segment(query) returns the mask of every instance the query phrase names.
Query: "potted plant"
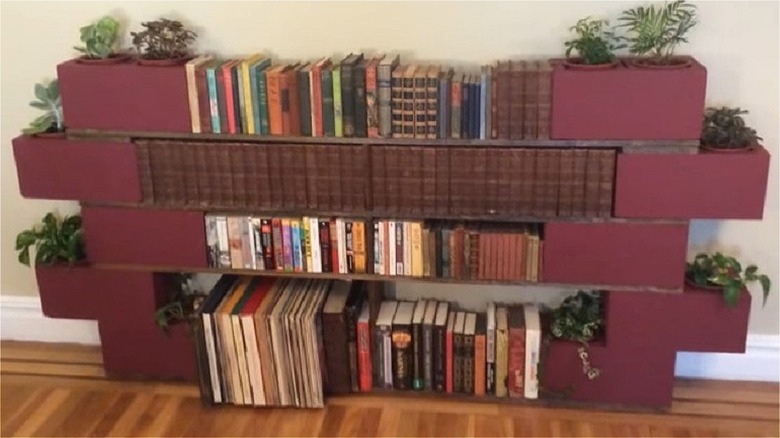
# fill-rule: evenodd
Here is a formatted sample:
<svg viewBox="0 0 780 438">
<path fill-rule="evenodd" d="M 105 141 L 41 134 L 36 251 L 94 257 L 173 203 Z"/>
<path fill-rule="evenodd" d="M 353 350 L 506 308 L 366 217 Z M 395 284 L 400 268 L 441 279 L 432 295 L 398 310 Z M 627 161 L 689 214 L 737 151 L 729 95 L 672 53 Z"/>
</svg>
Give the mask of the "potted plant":
<svg viewBox="0 0 780 438">
<path fill-rule="evenodd" d="M 23 133 L 27 135 L 58 137 L 64 136 L 64 121 L 58 80 L 56 79 L 46 84 L 39 83 L 35 85 L 34 92 L 36 100 L 30 102 L 30 106 L 37 109 L 43 110 L 44 114 L 33 120 L 27 128 L 23 129 Z"/>
<path fill-rule="evenodd" d="M 193 316 L 194 311 L 199 307 L 206 295 L 193 278 L 193 274 L 185 273 L 178 274 L 178 287 L 172 288 L 172 292 L 168 298 L 168 302 L 157 309 L 154 315 L 156 325 L 167 335 L 172 325 L 181 322 L 188 322 Z"/>
<path fill-rule="evenodd" d="M 22 231 L 17 235 L 15 248 L 18 252 L 18 262 L 30 267 L 30 248 L 35 247 L 35 264 L 53 265 L 65 263 L 71 266 L 76 263 L 82 261 L 85 257 L 80 215 L 68 216 L 60 220 L 52 213 L 47 213 L 41 222 L 42 226 Z"/>
<path fill-rule="evenodd" d="M 741 116 L 749 112 L 738 108 L 724 107 L 717 108 L 711 107 L 706 108 L 702 125 L 701 148 L 708 151 L 717 152 L 737 152 L 755 149 L 762 138 L 758 136 L 756 130 L 749 127 Z"/>
<path fill-rule="evenodd" d="M 758 274 L 758 269 L 756 265 L 749 265 L 743 270 L 741 264 L 733 257 L 717 252 L 713 255 L 702 253 L 697 254 L 693 262 L 686 263 L 685 278 L 688 283 L 699 288 L 722 291 L 723 297 L 728 306 L 736 307 L 740 294 L 747 291 L 747 285 L 756 282 L 760 282 L 763 293 L 763 305 L 765 305 L 770 291 L 771 283 L 769 278 L 763 274 Z"/>
<path fill-rule="evenodd" d="M 108 15 L 95 22 L 86 26 L 80 28 L 80 39 L 85 45 L 81 47 L 75 47 L 73 48 L 85 54 L 79 58 L 78 62 L 86 64 L 113 64 L 123 62 L 129 59 L 129 54 L 118 53 L 116 49 L 118 33 L 120 25 L 118 21 Z"/>
<path fill-rule="evenodd" d="M 622 37 L 616 35 L 613 30 L 607 29 L 608 21 L 601 19 L 594 19 L 586 16 L 569 29 L 576 34 L 576 38 L 565 42 L 566 64 L 568 68 L 587 70 L 597 70 L 613 68 L 617 65 L 617 59 L 614 52 L 625 47 Z M 570 57 L 572 51 L 576 51 L 579 57 L 575 58 Z"/>
<path fill-rule="evenodd" d="M 691 65 L 690 59 L 683 57 L 674 57 L 674 51 L 677 45 L 688 42 L 687 34 L 697 23 L 695 6 L 682 0 L 677 0 L 658 7 L 651 5 L 647 7 L 639 7 L 624 11 L 619 19 L 623 23 L 619 27 L 625 27 L 631 33 L 628 37 L 630 53 L 640 57 L 631 61 L 633 65 L 645 68 L 683 68 Z"/>
<path fill-rule="evenodd" d="M 185 28 L 181 22 L 164 18 L 158 20 L 141 23 L 145 30 L 138 32 L 131 32 L 132 42 L 140 54 L 139 63 L 143 65 L 163 66 L 178 65 L 184 64 L 190 58 L 189 45 L 195 41 L 197 34 Z"/>
<path fill-rule="evenodd" d="M 577 352 L 582 363 L 583 374 L 590 380 L 596 379 L 600 374 L 600 369 L 591 363 L 588 350 L 590 341 L 600 335 L 603 328 L 604 322 L 602 311 L 602 294 L 596 291 L 592 292 L 579 291 L 574 295 L 569 296 L 555 309 L 551 312 L 550 331 L 553 338 L 576 342 L 580 344 Z"/>
</svg>

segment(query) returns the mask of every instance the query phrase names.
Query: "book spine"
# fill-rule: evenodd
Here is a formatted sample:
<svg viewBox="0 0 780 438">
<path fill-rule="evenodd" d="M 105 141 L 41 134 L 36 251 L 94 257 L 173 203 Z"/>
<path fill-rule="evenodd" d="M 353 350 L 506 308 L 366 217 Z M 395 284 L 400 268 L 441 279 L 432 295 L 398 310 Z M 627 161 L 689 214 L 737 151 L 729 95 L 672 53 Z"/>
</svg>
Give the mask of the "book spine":
<svg viewBox="0 0 780 438">
<path fill-rule="evenodd" d="M 377 71 L 377 62 L 371 62 L 366 66 L 365 75 L 365 98 L 366 116 L 367 136 L 371 138 L 376 138 L 380 137 L 379 132 L 379 115 L 378 94 Z"/>
<path fill-rule="evenodd" d="M 373 224 L 373 255 L 374 253 L 373 262 L 373 269 L 372 273 L 380 275 L 384 275 L 383 268 L 382 251 L 381 222 L 376 222 L 376 220 Z"/>
<path fill-rule="evenodd" d="M 404 222 L 403 237 L 403 256 L 404 276 L 412 276 L 412 243 L 411 222 Z"/>
<path fill-rule="evenodd" d="M 423 390 L 425 386 L 424 371 L 424 342 L 423 325 L 420 323 L 414 323 L 412 326 L 412 334 L 411 338 L 412 348 L 412 360 L 411 364 L 412 368 L 412 389 L 417 390 Z M 423 302 L 418 302 L 416 306 L 420 306 Z"/>
<path fill-rule="evenodd" d="M 395 259 L 396 263 L 396 274 L 400 276 L 405 275 L 404 262 L 404 242 L 405 237 L 404 222 L 396 222 L 395 231 L 395 251 L 396 255 Z"/>
<path fill-rule="evenodd" d="M 331 137 L 335 136 L 335 121 L 333 80 L 333 73 L 331 69 L 324 69 L 321 73 L 322 106 L 323 131 L 323 135 Z"/>
<path fill-rule="evenodd" d="M 245 90 L 244 86 L 242 66 L 243 62 L 238 62 L 231 68 L 234 80 L 234 84 L 236 84 L 238 88 L 237 95 L 238 97 L 237 101 L 239 105 L 238 111 L 240 114 L 241 122 L 240 133 L 244 134 L 248 133 L 248 120 L 246 110 L 246 100 L 249 90 Z"/>
<path fill-rule="evenodd" d="M 219 262 L 218 266 L 222 268 L 231 268 L 232 264 L 230 246 L 230 241 L 228 231 L 227 218 L 223 216 L 216 217 L 216 223 L 218 236 L 219 256 Z"/>
<path fill-rule="evenodd" d="M 236 66 L 236 64 L 231 64 L 227 69 L 231 79 L 233 102 L 233 111 L 235 119 L 235 125 L 236 133 L 244 133 L 244 125 L 241 95 L 241 83 Z"/>
<path fill-rule="evenodd" d="M 333 272 L 333 262 L 331 246 L 330 228 L 329 221 L 325 220 L 318 220 L 321 262 L 322 268 L 321 272 L 325 273 L 329 272 Z"/>
<path fill-rule="evenodd" d="M 523 135 L 523 139 L 537 139 L 537 127 L 538 107 L 537 102 L 539 90 L 538 67 L 537 63 L 529 63 L 527 67 L 523 81 L 524 91 L 524 112 Z"/>
<path fill-rule="evenodd" d="M 463 373 L 463 392 L 467 394 L 474 394 L 474 387 L 475 377 L 474 373 L 475 369 L 475 335 L 464 335 L 463 338 L 462 361 Z"/>
<path fill-rule="evenodd" d="M 440 392 L 444 392 L 446 389 L 447 373 L 446 375 L 447 363 L 447 336 L 446 327 L 443 325 L 433 327 L 433 345 L 432 358 L 433 362 L 432 366 L 433 390 Z"/>
<path fill-rule="evenodd" d="M 426 88 L 427 75 L 425 67 L 417 70 L 414 76 L 413 92 L 414 112 L 414 138 L 427 138 L 427 86 Z"/>
<path fill-rule="evenodd" d="M 246 118 L 246 133 L 251 134 L 255 134 L 256 132 L 254 110 L 254 91 L 252 87 L 252 82 L 250 78 L 250 65 L 246 60 L 240 63 L 241 71 L 242 84 L 244 92 L 244 110 Z"/>
<path fill-rule="evenodd" d="M 397 247 L 396 238 L 397 238 L 396 225 L 397 223 L 394 221 L 388 221 L 388 234 L 387 243 L 388 251 L 387 249 L 388 257 L 388 269 L 387 274 L 392 276 L 397 275 L 397 256 L 396 251 Z"/>
<path fill-rule="evenodd" d="M 392 389 L 394 386 L 394 349 L 392 339 L 392 328 L 387 326 L 380 327 L 382 343 L 381 344 L 383 360 L 382 366 L 384 379 L 382 386 L 386 389 Z"/>
<path fill-rule="evenodd" d="M 404 112 L 403 107 L 403 67 L 397 66 L 391 73 L 390 100 L 391 115 L 390 128 L 390 136 L 393 138 L 401 138 L 403 134 L 403 116 Z"/>
<path fill-rule="evenodd" d="M 439 84 L 438 70 L 436 70 L 436 75 L 430 72 L 426 79 L 426 138 L 431 139 L 435 139 L 439 136 L 437 135 L 438 121 Z"/>
<path fill-rule="evenodd" d="M 299 78 L 297 69 L 291 69 L 287 73 L 286 72 L 289 90 L 289 133 L 293 136 L 301 136 L 301 119 L 300 98 L 299 94 L 300 90 L 298 83 Z"/>
<path fill-rule="evenodd" d="M 217 229 L 217 220 L 215 216 L 205 215 L 204 220 L 206 235 L 207 258 L 209 267 L 219 267 L 219 239 Z"/>
<path fill-rule="evenodd" d="M 498 397 L 507 397 L 508 359 L 508 335 L 506 330 L 496 330 L 496 366 L 495 389 L 495 395 Z"/>
<path fill-rule="evenodd" d="M 456 332 L 453 336 L 453 353 L 452 361 L 453 365 L 452 382 L 452 391 L 458 393 L 464 392 L 463 371 L 463 366 L 464 334 Z"/>
<path fill-rule="evenodd" d="M 289 219 L 282 219 L 281 222 L 282 239 L 283 257 L 283 267 L 284 271 L 291 272 L 294 270 L 293 250 L 293 245 L 291 229 L 291 224 Z"/>
<path fill-rule="evenodd" d="M 454 360 L 454 335 L 452 331 L 448 330 L 445 333 L 445 350 L 444 354 L 445 362 L 444 366 L 445 370 L 445 383 L 444 388 L 446 393 L 452 393 L 454 390 L 453 376 L 454 368 L 453 370 Z"/>
<path fill-rule="evenodd" d="M 429 391 L 434 389 L 433 358 L 434 353 L 433 344 L 434 340 L 433 337 L 433 326 L 430 324 L 423 324 L 423 367 L 424 389 Z M 435 305 L 435 302 L 432 302 L 427 305 Z"/>
<path fill-rule="evenodd" d="M 585 175 L 585 206 L 584 217 L 598 217 L 600 208 L 600 164 L 601 160 L 599 151 L 591 149 L 587 151 L 587 159 Z"/>
<path fill-rule="evenodd" d="M 199 133 L 211 133 L 211 123 L 210 104 L 207 74 L 207 69 L 202 66 L 198 66 L 195 70 L 195 79 L 197 90 L 198 118 Z"/>
<path fill-rule="evenodd" d="M 227 217 L 228 236 L 230 252 L 231 266 L 232 269 L 243 269 L 243 259 L 242 242 L 240 217 Z"/>
<path fill-rule="evenodd" d="M 524 369 L 525 361 L 525 328 L 510 328 L 508 342 L 508 368 L 507 372 L 508 378 L 508 391 L 510 397 L 520 398 L 524 397 L 524 377 L 525 373 Z"/>
<path fill-rule="evenodd" d="M 257 65 L 253 65 L 248 68 L 249 87 L 251 91 L 251 101 L 252 127 L 251 134 L 261 134 L 260 110 L 259 112 L 260 104 L 258 95 L 257 72 L 261 67 L 258 63 Z"/>
<path fill-rule="evenodd" d="M 297 220 L 290 220 L 290 234 L 292 242 L 292 263 L 294 272 L 303 272 L 303 263 L 304 263 L 301 245 L 301 223 Z"/>
<path fill-rule="evenodd" d="M 598 217 L 612 217 L 612 208 L 613 190 L 615 170 L 615 156 L 616 152 L 613 150 L 604 150 L 600 152 L 599 177 L 599 200 Z"/>
<path fill-rule="evenodd" d="M 343 137 L 343 113 L 342 98 L 341 75 L 341 71 L 340 67 L 334 67 L 332 71 L 332 88 L 333 102 L 334 124 L 334 135 L 337 137 Z"/>
<path fill-rule="evenodd" d="M 523 138 L 524 106 L 525 97 L 524 90 L 524 72 L 525 62 L 522 60 L 519 67 L 513 69 L 510 73 L 511 88 L 510 103 L 509 138 L 514 140 Z"/>
<path fill-rule="evenodd" d="M 280 104 L 282 125 L 281 123 L 282 131 L 282 135 L 289 136 L 291 133 L 291 112 L 290 89 L 288 80 L 289 76 L 287 72 L 282 72 L 279 74 Z"/>
<path fill-rule="evenodd" d="M 323 344 L 325 352 L 325 364 L 327 379 L 327 389 L 329 393 L 338 394 L 350 393 L 350 381 L 348 359 L 348 329 L 345 318 L 344 313 L 322 313 L 322 322 Z"/>
<path fill-rule="evenodd" d="M 392 76 L 391 65 L 381 65 L 377 67 L 377 95 L 378 117 L 378 137 L 388 138 L 392 136 L 393 127 L 392 112 Z"/>
<path fill-rule="evenodd" d="M 310 94 L 310 76 L 308 71 L 301 71 L 298 75 L 298 92 L 300 112 L 301 134 L 303 136 L 312 136 L 312 122 L 311 106 L 312 104 Z"/>
<path fill-rule="evenodd" d="M 256 71 L 257 95 L 259 118 L 259 124 L 256 129 L 260 134 L 265 135 L 271 134 L 270 132 L 268 98 L 267 79 L 266 71 L 268 68 L 263 69 L 259 68 Z"/>
<path fill-rule="evenodd" d="M 449 112 L 449 104 L 451 97 L 451 91 L 449 90 L 450 78 L 446 75 L 439 80 L 438 101 L 437 135 L 441 139 L 449 138 L 450 128 L 449 124 L 451 119 Z"/>
<path fill-rule="evenodd" d="M 414 222 L 410 224 L 411 234 L 411 275 L 415 277 L 423 277 L 423 264 L 422 241 L 422 224 L 419 222 Z"/>
<path fill-rule="evenodd" d="M 310 242 L 308 244 L 312 255 L 312 259 L 309 272 L 319 273 L 323 273 L 322 264 L 322 255 L 320 239 L 320 233 L 319 222 L 317 218 L 308 218 L 309 226 L 307 232 Z"/>
<path fill-rule="evenodd" d="M 487 73 L 484 68 L 480 76 L 479 91 L 479 139 L 483 140 L 487 138 L 487 112 L 488 108 L 487 95 Z"/>
<path fill-rule="evenodd" d="M 486 391 L 486 335 L 484 334 L 474 336 L 474 367 L 473 384 L 474 394 L 480 396 L 485 395 Z"/>
<path fill-rule="evenodd" d="M 302 252 L 304 256 L 304 272 L 313 272 L 312 268 L 313 264 L 312 262 L 313 258 L 312 243 L 311 238 L 310 221 L 308 217 L 303 217 L 300 224 L 301 226 L 301 239 L 303 243 L 302 248 Z"/>
<path fill-rule="evenodd" d="M 212 133 L 221 133 L 221 128 L 219 116 L 216 76 L 214 67 L 207 69 L 207 76 L 209 95 L 209 104 L 211 120 Z"/>
<path fill-rule="evenodd" d="M 414 138 L 415 128 L 415 116 L 414 83 L 415 80 L 413 67 L 409 67 L 403 74 L 402 93 L 402 133 L 401 137 L 406 138 Z"/>
<path fill-rule="evenodd" d="M 540 65 L 537 78 L 538 78 L 537 120 L 537 139 L 550 139 L 551 124 L 552 90 L 552 70 L 549 61 L 540 61 Z"/>
<path fill-rule="evenodd" d="M 345 137 L 355 137 L 355 101 L 353 75 L 353 66 L 349 64 L 341 64 L 341 91 L 343 135 Z"/>
<path fill-rule="evenodd" d="M 339 223 L 336 219 L 329 221 L 329 234 L 330 238 L 332 273 L 343 273 L 343 265 L 341 261 L 341 252 L 340 243 L 342 234 L 340 231 Z"/>
<path fill-rule="evenodd" d="M 188 96 L 188 101 L 190 116 L 191 129 L 193 133 L 201 133 L 200 126 L 199 110 L 198 99 L 198 90 L 196 82 L 195 67 L 194 63 L 187 63 L 185 68 Z"/>
<path fill-rule="evenodd" d="M 355 221 L 352 225 L 352 243 L 354 255 L 354 273 L 367 273 L 366 266 L 367 259 L 366 246 L 366 240 L 365 223 L 362 221 Z"/>
<path fill-rule="evenodd" d="M 269 133 L 272 135 L 283 135 L 282 105 L 281 84 L 281 75 L 276 71 L 269 71 L 266 76 L 267 83 L 269 122 Z"/>
<path fill-rule="evenodd" d="M 372 378 L 372 363 L 370 347 L 370 334 L 368 321 L 361 321 L 357 323 L 357 348 L 358 352 L 359 390 L 365 392 L 371 391 L 373 385 Z"/>
<path fill-rule="evenodd" d="M 366 81 L 366 61 L 359 61 L 354 67 L 352 75 L 354 99 L 354 137 L 364 138 L 368 136 L 367 121 Z"/>
<path fill-rule="evenodd" d="M 451 87 L 450 101 L 451 113 L 451 132 L 450 137 L 456 139 L 461 139 L 461 116 L 462 94 L 462 82 L 458 80 L 452 82 Z"/>
<path fill-rule="evenodd" d="M 255 269 L 254 255 L 255 253 L 253 238 L 254 234 L 251 230 L 251 223 L 248 217 L 241 217 L 240 220 L 241 232 L 243 269 Z"/>
<path fill-rule="evenodd" d="M 496 92 L 497 100 L 496 104 L 497 118 L 497 139 L 510 139 L 511 105 L 512 88 L 511 87 L 511 72 L 510 74 L 511 63 L 506 63 L 497 65 L 496 82 Z"/>
<path fill-rule="evenodd" d="M 395 389 L 404 390 L 412 389 L 412 369 L 414 360 L 412 354 L 412 335 L 411 328 L 407 325 L 394 325 L 392 331 L 392 351 L 393 365 L 392 369 L 393 385 Z"/>
</svg>

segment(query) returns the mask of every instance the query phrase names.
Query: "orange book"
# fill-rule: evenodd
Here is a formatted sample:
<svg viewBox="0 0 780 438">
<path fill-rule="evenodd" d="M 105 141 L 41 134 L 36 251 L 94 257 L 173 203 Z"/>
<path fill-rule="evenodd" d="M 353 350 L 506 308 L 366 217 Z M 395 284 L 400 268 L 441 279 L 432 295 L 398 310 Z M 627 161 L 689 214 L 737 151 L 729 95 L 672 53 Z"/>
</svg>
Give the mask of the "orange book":
<svg viewBox="0 0 780 438">
<path fill-rule="evenodd" d="M 310 85 L 311 95 L 312 130 L 313 136 L 318 137 L 324 136 L 322 101 L 321 73 L 323 69 L 331 65 L 332 61 L 328 58 L 323 58 L 314 64 L 311 69 Z"/>
<path fill-rule="evenodd" d="M 476 329 L 474 339 L 474 395 L 485 395 L 486 381 L 486 314 L 480 312 L 477 316 Z"/>
<path fill-rule="evenodd" d="M 365 223 L 361 221 L 354 221 L 353 226 L 353 246 L 355 261 L 355 273 L 366 273 L 366 252 L 365 229 Z"/>
<path fill-rule="evenodd" d="M 266 71 L 267 92 L 268 96 L 267 100 L 268 102 L 269 131 L 271 135 L 283 135 L 282 102 L 282 98 L 281 94 L 282 88 L 282 73 L 287 65 L 278 65 Z"/>
<path fill-rule="evenodd" d="M 369 318 L 370 314 L 368 301 L 365 301 L 362 308 L 357 321 L 356 331 L 357 339 L 358 361 L 358 367 L 359 377 L 358 375 L 359 389 L 364 392 L 372 391 L 372 376 L 371 343 L 371 338 L 369 326 Z"/>
<path fill-rule="evenodd" d="M 282 123 L 282 135 L 288 136 L 292 134 L 292 89 L 294 85 L 297 89 L 297 81 L 294 81 L 295 69 L 298 64 L 285 67 L 279 75 Z"/>
</svg>

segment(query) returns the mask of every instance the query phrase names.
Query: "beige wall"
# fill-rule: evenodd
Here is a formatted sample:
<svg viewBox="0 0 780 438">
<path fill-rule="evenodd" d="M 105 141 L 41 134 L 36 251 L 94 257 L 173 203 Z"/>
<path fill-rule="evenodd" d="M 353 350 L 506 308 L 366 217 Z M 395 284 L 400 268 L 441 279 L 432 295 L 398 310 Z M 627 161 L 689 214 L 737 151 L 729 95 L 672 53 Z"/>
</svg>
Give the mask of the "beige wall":
<svg viewBox="0 0 780 438">
<path fill-rule="evenodd" d="M 18 264 L 13 250 L 14 236 L 53 208 L 67 214 L 77 211 L 76 203 L 23 200 L 19 195 L 10 141 L 37 113 L 27 106 L 35 82 L 54 77 L 56 63 L 75 55 L 71 47 L 78 43 L 78 27 L 109 13 L 122 18 L 131 29 L 137 29 L 139 22 L 164 15 L 181 19 L 200 33 L 198 48 L 227 56 L 262 51 L 282 59 L 309 59 L 328 54 L 337 58 L 350 51 L 398 51 L 403 59 L 432 61 L 473 68 L 498 59 L 561 55 L 568 26 L 586 14 L 614 19 L 621 10 L 641 2 L 421 2 L 417 3 L 299 2 L 261 3 L 237 2 L 2 2 L 2 13 L 2 273 L 1 294 L 36 295 L 33 271 Z M 778 177 L 777 164 L 778 124 L 778 2 L 710 2 L 697 3 L 701 22 L 681 52 L 693 54 L 708 67 L 708 102 L 738 106 L 751 110 L 748 120 L 764 138 L 764 143 L 773 155 L 764 221 L 695 221 L 691 228 L 691 253 L 703 248 L 728 250 L 747 262 L 757 263 L 778 287 Z M 520 288 L 456 287 L 403 283 L 397 292 L 405 296 L 418 294 L 442 296 L 451 291 L 477 308 L 487 299 L 515 296 Z M 778 334 L 778 290 L 763 311 L 755 299 L 750 327 L 751 333 Z"/>
</svg>

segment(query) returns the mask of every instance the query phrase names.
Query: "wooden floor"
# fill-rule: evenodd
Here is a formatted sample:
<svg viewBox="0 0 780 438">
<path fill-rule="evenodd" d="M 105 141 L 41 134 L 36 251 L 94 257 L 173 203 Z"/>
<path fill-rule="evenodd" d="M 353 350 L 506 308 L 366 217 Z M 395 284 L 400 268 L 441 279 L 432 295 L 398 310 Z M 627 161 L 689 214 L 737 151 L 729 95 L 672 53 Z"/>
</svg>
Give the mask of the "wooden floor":
<svg viewBox="0 0 780 438">
<path fill-rule="evenodd" d="M 3 436 L 410 436 L 757 436 L 780 436 L 778 384 L 749 382 L 677 381 L 673 406 L 666 412 L 613 412 L 601 410 L 544 407 L 385 396 L 348 396 L 331 398 L 324 410 L 264 409 L 229 407 L 201 408 L 197 386 L 188 384 L 110 381 L 104 377 L 99 348 L 57 344 L 1 342 L 1 381 L 0 430 Z"/>
</svg>

